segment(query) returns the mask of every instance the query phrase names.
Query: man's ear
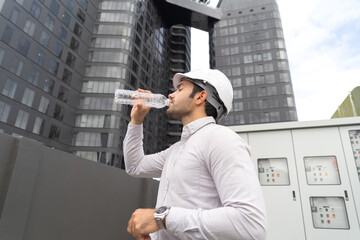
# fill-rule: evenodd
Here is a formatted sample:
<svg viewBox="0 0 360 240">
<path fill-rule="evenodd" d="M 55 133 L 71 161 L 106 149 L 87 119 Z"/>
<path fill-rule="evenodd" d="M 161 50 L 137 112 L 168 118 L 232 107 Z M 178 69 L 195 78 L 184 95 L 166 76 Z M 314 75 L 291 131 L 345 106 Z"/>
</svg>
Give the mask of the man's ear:
<svg viewBox="0 0 360 240">
<path fill-rule="evenodd" d="M 197 94 L 196 102 L 200 104 L 203 102 L 205 102 L 205 101 L 207 97 L 207 92 L 204 90 L 200 92 Z"/>
</svg>

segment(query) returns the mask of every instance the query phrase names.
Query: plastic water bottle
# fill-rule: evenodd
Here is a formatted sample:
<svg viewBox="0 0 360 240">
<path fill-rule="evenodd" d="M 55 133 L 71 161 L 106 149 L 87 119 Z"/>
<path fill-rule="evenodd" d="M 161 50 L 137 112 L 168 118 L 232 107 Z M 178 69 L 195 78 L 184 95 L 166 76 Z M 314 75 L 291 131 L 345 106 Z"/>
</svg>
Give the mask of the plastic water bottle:
<svg viewBox="0 0 360 240">
<path fill-rule="evenodd" d="M 165 96 L 161 94 L 157 94 L 141 92 L 133 91 L 134 90 L 117 89 L 115 92 L 115 102 L 120 104 L 124 104 L 135 105 L 140 102 L 144 105 L 149 107 L 158 108 L 162 108 L 168 106 L 170 99 L 166 98 Z"/>
</svg>

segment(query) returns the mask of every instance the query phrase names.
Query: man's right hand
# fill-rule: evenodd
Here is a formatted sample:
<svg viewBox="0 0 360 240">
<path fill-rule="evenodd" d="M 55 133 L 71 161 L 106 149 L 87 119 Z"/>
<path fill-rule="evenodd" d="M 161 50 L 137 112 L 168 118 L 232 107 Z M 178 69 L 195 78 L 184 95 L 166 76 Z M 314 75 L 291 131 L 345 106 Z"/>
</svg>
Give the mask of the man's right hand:
<svg viewBox="0 0 360 240">
<path fill-rule="evenodd" d="M 131 115 L 130 113 L 131 120 L 130 123 L 133 124 L 137 125 L 142 124 L 146 115 L 151 108 L 151 107 L 144 106 L 142 103 L 137 103 L 139 104 L 134 105 L 131 111 Z M 139 89 L 136 91 L 141 92 L 150 93 L 152 92 L 145 90 Z"/>
</svg>

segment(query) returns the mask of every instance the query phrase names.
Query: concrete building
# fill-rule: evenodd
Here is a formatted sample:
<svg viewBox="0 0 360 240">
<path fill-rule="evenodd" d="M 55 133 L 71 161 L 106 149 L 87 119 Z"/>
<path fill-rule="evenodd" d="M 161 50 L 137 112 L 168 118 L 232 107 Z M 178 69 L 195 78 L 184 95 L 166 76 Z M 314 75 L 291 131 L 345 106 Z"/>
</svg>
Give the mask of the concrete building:
<svg viewBox="0 0 360 240">
<path fill-rule="evenodd" d="M 190 26 L 209 32 L 210 40 L 210 66 L 222 70 L 232 80 L 235 98 L 233 112 L 221 122 L 226 125 L 297 120 L 296 112 L 278 9 L 275 1 L 220 1 L 218 8 L 211 8 L 206 5 L 189 0 L 123 0 L 119 1 L 81 0 L 0 0 L 0 131 L 8 134 L 24 136 L 44 143 L 48 146 L 75 154 L 84 158 L 123 168 L 122 144 L 132 107 L 113 103 L 113 95 L 116 88 L 134 89 L 142 88 L 166 95 L 173 90 L 171 77 L 177 72 L 190 71 Z M 144 146 L 146 154 L 162 150 L 178 140 L 181 132 L 181 122 L 167 118 L 164 110 L 151 110 L 144 124 Z"/>
</svg>

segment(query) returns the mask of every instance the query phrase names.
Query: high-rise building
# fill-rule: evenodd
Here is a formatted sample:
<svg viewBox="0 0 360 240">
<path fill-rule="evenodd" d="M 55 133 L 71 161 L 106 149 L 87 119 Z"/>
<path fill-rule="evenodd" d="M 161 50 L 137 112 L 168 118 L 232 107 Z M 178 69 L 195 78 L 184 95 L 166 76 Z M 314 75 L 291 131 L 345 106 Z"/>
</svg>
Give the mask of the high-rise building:
<svg viewBox="0 0 360 240">
<path fill-rule="evenodd" d="M 171 77 L 174 72 L 182 72 L 190 70 L 190 28 L 179 25 L 169 26 L 162 17 L 157 1 L 145 0 L 104 1 L 94 0 L 35 0 L 31 1 L 17 0 L 2 0 L 0 4 L 0 126 L 1 132 L 29 137 L 52 147 L 73 153 L 88 159 L 120 167 L 122 156 L 122 143 L 131 110 L 130 106 L 118 105 L 113 102 L 114 91 L 118 88 L 135 89 L 142 88 L 167 95 L 170 89 Z M 178 129 L 179 122 L 168 120 L 164 110 L 151 110 L 144 124 L 145 149 L 147 153 L 165 149 L 167 139 L 171 141 L 171 134 L 167 135 L 167 126 L 171 129 Z"/>
<path fill-rule="evenodd" d="M 250 124 L 289 121 L 297 121 L 297 116 L 285 44 L 280 16 L 277 4 L 275 0 L 221 0 L 218 5 L 222 10 L 222 16 L 221 20 L 216 22 L 210 32 L 210 66 L 221 70 L 228 76 L 232 83 L 234 90 L 234 95 L 233 108 L 230 114 L 219 123 L 226 125 Z"/>
<path fill-rule="evenodd" d="M 296 120 L 296 114 L 284 42 L 278 10 L 275 1 L 240 1 L 222 0 L 217 9 L 189 0 L 0 0 L 0 132 L 24 136 L 42 142 L 48 146 L 67 151 L 91 160 L 122 167 L 122 143 L 132 106 L 114 104 L 113 98 L 116 88 L 136 89 L 141 88 L 166 95 L 173 90 L 171 77 L 177 72 L 190 71 L 190 26 L 210 32 L 210 64 L 226 73 L 232 81 L 235 92 L 234 109 L 228 118 L 224 119 L 224 124 L 236 124 Z M 146 154 L 160 151 L 178 140 L 182 127 L 180 121 L 168 119 L 163 109 L 150 111 L 144 123 L 144 146 Z M 256 3 L 253 7 L 248 4 Z"/>
</svg>

